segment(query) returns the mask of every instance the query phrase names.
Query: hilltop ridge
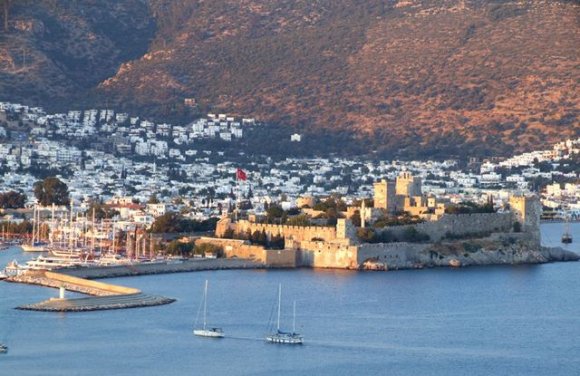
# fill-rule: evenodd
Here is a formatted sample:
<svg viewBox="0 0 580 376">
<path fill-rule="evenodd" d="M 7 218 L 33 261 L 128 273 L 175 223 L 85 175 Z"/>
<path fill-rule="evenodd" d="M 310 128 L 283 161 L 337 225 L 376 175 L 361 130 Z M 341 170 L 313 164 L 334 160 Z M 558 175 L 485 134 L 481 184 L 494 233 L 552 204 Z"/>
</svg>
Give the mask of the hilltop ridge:
<svg viewBox="0 0 580 376">
<path fill-rule="evenodd" d="M 151 0 L 104 1 L 99 5 L 62 1 L 57 4 L 44 0 L 36 7 L 15 3 L 9 32 L 2 34 L 3 53 L 0 57 L 0 99 L 24 100 L 51 106 L 104 104 L 174 121 L 182 121 L 203 112 L 218 111 L 253 116 L 322 140 L 329 133 L 346 146 L 357 143 L 372 151 L 418 156 L 479 155 L 516 153 L 580 134 L 578 123 L 580 107 L 576 86 L 579 81 L 578 18 L 579 5 L 572 1 L 489 1 L 477 0 L 337 1 L 243 0 L 185 1 Z M 19 59 L 21 42 L 29 52 L 26 67 Z M 185 98 L 194 98 L 197 105 L 193 110 L 183 104 Z"/>
</svg>

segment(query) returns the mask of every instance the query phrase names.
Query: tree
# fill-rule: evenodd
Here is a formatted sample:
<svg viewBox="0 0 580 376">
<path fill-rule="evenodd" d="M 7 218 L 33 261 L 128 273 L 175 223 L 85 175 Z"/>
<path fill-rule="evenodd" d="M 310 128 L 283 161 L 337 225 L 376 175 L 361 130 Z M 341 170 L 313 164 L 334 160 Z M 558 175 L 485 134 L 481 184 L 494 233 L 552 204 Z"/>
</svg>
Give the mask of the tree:
<svg viewBox="0 0 580 376">
<path fill-rule="evenodd" d="M 164 215 L 157 217 L 151 227 L 150 232 L 155 233 L 171 233 L 194 232 L 200 231 L 201 232 L 206 232 L 215 231 L 216 225 L 218 218 L 212 218 L 202 221 L 191 220 L 181 217 L 178 213 L 172 212 L 166 212 Z"/>
<path fill-rule="evenodd" d="M 151 227 L 151 232 L 156 233 L 171 233 L 182 232 L 181 229 L 179 217 L 177 213 L 173 212 L 168 212 L 163 215 L 158 217 L 157 217 Z"/>
<path fill-rule="evenodd" d="M 43 180 L 34 183 L 34 193 L 40 204 L 46 206 L 54 204 L 57 205 L 67 205 L 70 199 L 67 185 L 56 177 L 48 177 Z"/>
<path fill-rule="evenodd" d="M 167 253 L 174 255 L 180 255 L 183 257 L 189 256 L 193 250 L 194 248 L 194 244 L 190 242 L 182 242 L 178 240 L 175 240 L 170 242 L 167 246 Z"/>
<path fill-rule="evenodd" d="M 361 219 L 360 210 L 355 210 L 355 211 L 351 218 L 350 217 L 352 224 L 356 227 L 360 227 L 361 225 Z"/>
<path fill-rule="evenodd" d="M 205 256 L 207 253 L 211 253 L 215 255 L 219 258 L 219 257 L 223 257 L 224 252 L 222 247 L 218 245 L 210 243 L 202 243 L 200 244 L 195 246 L 194 251 L 195 254 L 200 254 Z"/>
<path fill-rule="evenodd" d="M 156 194 L 152 194 L 149 199 L 147 203 L 150 204 L 158 204 L 159 202 L 158 198 L 157 198 Z"/>
<path fill-rule="evenodd" d="M 0 193 L 0 208 L 7 209 L 12 209 L 23 208 L 26 202 L 27 198 L 25 194 L 19 192 L 13 191 L 8 191 L 10 192 Z"/>
<path fill-rule="evenodd" d="M 267 218 L 269 223 L 283 223 L 285 220 L 286 214 L 282 207 L 276 204 L 270 204 L 270 205 L 267 210 Z"/>
<path fill-rule="evenodd" d="M 305 214 L 302 214 L 297 216 L 291 217 L 287 220 L 286 224 L 288 225 L 295 226 L 309 226 L 311 225 L 309 216 Z"/>
<path fill-rule="evenodd" d="M 92 218 L 93 212 L 97 220 L 113 218 L 115 216 L 119 214 L 119 211 L 115 210 L 104 204 L 100 201 L 93 201 L 85 213 L 89 218 Z"/>
<path fill-rule="evenodd" d="M 361 228 L 357 229 L 357 235 L 360 240 L 364 243 L 372 243 L 376 242 L 376 235 L 375 231 L 371 228 Z"/>
</svg>

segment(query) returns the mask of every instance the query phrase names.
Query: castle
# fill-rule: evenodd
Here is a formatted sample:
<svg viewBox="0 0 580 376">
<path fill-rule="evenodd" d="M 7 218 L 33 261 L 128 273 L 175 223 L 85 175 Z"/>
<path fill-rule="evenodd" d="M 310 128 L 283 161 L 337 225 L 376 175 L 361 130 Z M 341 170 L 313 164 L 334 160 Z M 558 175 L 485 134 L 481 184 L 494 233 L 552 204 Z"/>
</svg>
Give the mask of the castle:
<svg viewBox="0 0 580 376">
<path fill-rule="evenodd" d="M 418 216 L 430 212 L 440 217 L 444 213 L 445 205 L 437 203 L 435 198 L 422 195 L 422 184 L 420 178 L 412 176 L 410 172 L 404 171 L 397 177 L 396 181 L 388 181 L 384 179 L 374 184 L 374 208 L 383 210 L 390 214 L 402 211 L 408 212 L 412 215 Z"/>
<path fill-rule="evenodd" d="M 502 213 L 444 214 L 445 206 L 434 199 L 423 196 L 421 192 L 421 181 L 405 171 L 394 183 L 384 180 L 374 184 L 374 207 L 365 207 L 364 200 L 361 207 L 350 207 L 344 214 L 345 218 L 338 218 L 336 226 L 295 226 L 260 223 L 253 220 L 242 220 L 234 221 L 229 217 L 222 218 L 217 224 L 215 236 L 222 238 L 228 233 L 238 236 L 256 231 L 265 233 L 268 238 L 283 237 L 285 241 L 284 251 L 275 251 L 278 259 L 284 259 L 284 266 L 289 266 L 289 258 L 295 257 L 295 265 L 313 267 L 358 269 L 369 259 L 393 261 L 404 259 L 412 252 L 416 253 L 426 250 L 430 244 L 447 239 L 458 239 L 467 237 L 506 236 L 523 240 L 532 249 L 539 249 L 540 244 L 539 220 L 541 208 L 538 198 L 534 196 L 512 196 L 509 201 L 511 210 Z M 387 231 L 396 238 L 401 239 L 406 232 L 415 231 L 428 237 L 429 242 L 410 243 L 398 241 L 374 244 L 362 243 L 357 234 L 357 229 L 350 219 L 355 211 L 359 209 L 361 216 L 361 227 L 365 227 L 366 221 L 370 221 L 380 213 L 393 213 L 405 210 L 414 215 L 421 215 L 430 220 L 420 223 L 397 226 L 389 226 L 377 232 Z M 244 241 L 231 242 L 227 239 L 212 239 L 216 242 L 228 242 L 227 256 L 248 257 Z M 253 247 L 254 255 L 261 260 L 267 260 L 268 251 L 259 252 Z M 287 252 L 290 256 L 282 257 L 280 252 Z"/>
</svg>

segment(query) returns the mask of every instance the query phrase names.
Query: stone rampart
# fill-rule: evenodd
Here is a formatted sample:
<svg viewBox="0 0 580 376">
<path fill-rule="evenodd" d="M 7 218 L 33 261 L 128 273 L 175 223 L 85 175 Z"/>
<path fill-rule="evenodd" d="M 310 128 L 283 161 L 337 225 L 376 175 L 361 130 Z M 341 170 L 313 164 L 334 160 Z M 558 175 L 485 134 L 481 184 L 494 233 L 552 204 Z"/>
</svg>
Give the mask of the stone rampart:
<svg viewBox="0 0 580 376">
<path fill-rule="evenodd" d="M 357 246 L 349 245 L 343 242 L 302 241 L 300 245 L 299 256 L 299 265 L 304 266 L 318 268 L 338 268 L 355 269 L 358 267 L 357 262 Z"/>
<path fill-rule="evenodd" d="M 261 246 L 248 244 L 248 242 L 243 240 L 204 237 L 196 240 L 196 245 L 207 243 L 213 244 L 223 247 L 225 258 L 235 258 L 251 260 L 262 263 L 270 267 L 296 267 L 296 252 L 294 249 L 274 250 L 268 250 Z"/>
<path fill-rule="evenodd" d="M 393 243 L 363 244 L 358 247 L 357 261 L 360 267 L 365 261 L 373 260 L 384 264 L 388 268 L 412 268 L 420 258 L 420 253 L 422 252 L 430 246 L 430 244 L 409 243 L 403 242 Z"/>
<path fill-rule="evenodd" d="M 297 257 L 296 250 L 290 249 L 286 249 L 282 250 L 264 250 L 265 260 L 266 265 L 270 267 L 281 268 L 292 268 L 296 267 L 297 261 Z"/>
<path fill-rule="evenodd" d="M 390 231 L 396 238 L 401 238 L 408 228 L 413 227 L 420 232 L 426 234 L 430 237 L 430 241 L 438 241 L 444 238 L 448 234 L 455 236 L 463 236 L 471 234 L 488 234 L 494 232 L 511 232 L 513 228 L 514 216 L 510 213 L 477 213 L 475 214 L 446 214 L 437 221 L 420 223 L 415 225 L 391 226 L 382 229 L 382 231 Z"/>
<path fill-rule="evenodd" d="M 253 223 L 246 220 L 241 220 L 232 225 L 236 234 L 243 234 L 249 232 L 253 233 L 256 231 L 260 232 L 265 231 L 265 232 L 269 238 L 273 236 L 281 236 L 294 239 L 298 241 L 310 241 L 314 238 L 322 239 L 326 241 L 331 241 L 336 239 L 336 227 L 312 226 L 292 226 L 271 224 Z"/>
</svg>

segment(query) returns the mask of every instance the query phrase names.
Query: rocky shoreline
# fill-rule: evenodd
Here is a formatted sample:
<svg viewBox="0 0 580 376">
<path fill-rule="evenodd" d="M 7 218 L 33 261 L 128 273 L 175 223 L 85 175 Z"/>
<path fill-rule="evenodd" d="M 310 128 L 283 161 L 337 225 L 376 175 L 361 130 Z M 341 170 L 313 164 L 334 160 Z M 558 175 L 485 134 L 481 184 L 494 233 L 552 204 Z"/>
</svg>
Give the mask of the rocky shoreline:
<svg viewBox="0 0 580 376">
<path fill-rule="evenodd" d="M 539 264 L 555 262 L 560 262 L 579 261 L 580 257 L 577 253 L 563 249 L 559 247 L 542 247 L 537 250 L 531 250 L 518 245 L 497 249 L 489 249 L 481 248 L 474 251 L 468 252 L 463 251 L 459 252 L 455 250 L 447 248 L 444 252 L 437 252 L 436 248 L 428 250 L 430 251 L 407 255 L 410 257 L 398 263 L 386 263 L 376 260 L 370 260 L 361 265 L 361 270 L 399 270 L 418 269 L 438 267 L 460 267 L 477 266 L 510 265 Z"/>
</svg>

